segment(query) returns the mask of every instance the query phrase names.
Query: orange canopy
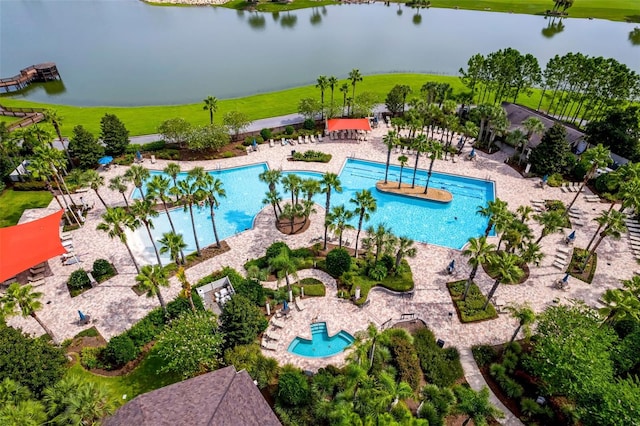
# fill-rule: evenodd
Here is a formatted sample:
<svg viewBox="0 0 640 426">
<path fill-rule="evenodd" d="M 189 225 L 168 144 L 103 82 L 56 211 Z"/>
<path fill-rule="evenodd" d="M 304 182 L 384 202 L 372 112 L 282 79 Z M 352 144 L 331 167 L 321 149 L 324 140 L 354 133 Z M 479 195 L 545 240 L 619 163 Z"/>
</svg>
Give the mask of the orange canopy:
<svg viewBox="0 0 640 426">
<path fill-rule="evenodd" d="M 11 227 L 0 228 L 0 283 L 24 271 L 33 266 L 48 260 L 51 258 L 66 252 L 60 241 L 59 228 L 63 212 L 62 210 L 40 219 Z"/>
<path fill-rule="evenodd" d="M 327 130 L 330 132 L 334 131 L 347 130 L 358 130 L 371 131 L 371 128 L 369 120 L 365 118 L 361 119 L 331 119 L 327 120 Z"/>
</svg>

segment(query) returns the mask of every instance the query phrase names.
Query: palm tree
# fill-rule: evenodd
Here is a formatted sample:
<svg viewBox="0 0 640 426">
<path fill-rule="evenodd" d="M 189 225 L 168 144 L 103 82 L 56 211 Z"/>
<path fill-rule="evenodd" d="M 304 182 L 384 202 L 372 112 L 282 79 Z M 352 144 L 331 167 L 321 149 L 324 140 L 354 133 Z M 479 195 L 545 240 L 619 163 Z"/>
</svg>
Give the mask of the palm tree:
<svg viewBox="0 0 640 426">
<path fill-rule="evenodd" d="M 637 296 L 628 290 L 616 289 L 609 289 L 602 295 L 601 300 L 605 306 L 599 309 L 599 313 L 605 318 L 604 321 L 605 324 L 612 324 L 619 321 L 629 319 L 639 321 L 640 319 L 640 301 Z"/>
<path fill-rule="evenodd" d="M 322 75 L 317 78 L 317 83 L 315 87 L 320 89 L 321 93 L 321 115 L 322 113 L 321 119 L 324 120 L 324 97 L 325 91 L 329 86 L 329 82 L 327 77 L 323 75 Z"/>
<path fill-rule="evenodd" d="M 274 210 L 274 214 L 277 221 L 278 217 L 278 210 L 282 214 L 282 210 L 279 203 L 282 199 L 279 193 L 275 191 L 267 191 L 265 198 L 262 201 L 263 205 L 271 204 Z"/>
<path fill-rule="evenodd" d="M 325 210 L 324 227 L 324 250 L 328 249 L 327 248 L 328 232 L 328 218 L 330 211 L 331 194 L 333 190 L 338 193 L 342 193 L 342 188 L 340 180 L 337 174 L 327 172 L 323 176 L 320 182 L 322 187 L 321 191 L 326 194 Z"/>
<path fill-rule="evenodd" d="M 461 426 L 466 426 L 472 419 L 475 425 L 486 425 L 489 417 L 501 418 L 505 415 L 490 402 L 490 397 L 489 390 L 486 386 L 481 390 L 477 392 L 470 388 L 462 385 L 456 385 L 453 389 L 458 401 L 454 409 L 454 412 L 468 416 Z"/>
<path fill-rule="evenodd" d="M 132 182 L 139 191 L 141 198 L 146 197 L 142 189 L 142 186 L 145 180 L 149 178 L 150 174 L 149 170 L 139 165 L 133 165 L 125 172 L 124 177 L 128 182 Z"/>
<path fill-rule="evenodd" d="M 99 174 L 96 170 L 87 170 L 85 173 L 85 180 L 87 183 L 96 194 L 106 209 L 108 207 L 98 191 L 100 187 L 104 185 L 104 177 Z"/>
<path fill-rule="evenodd" d="M 468 263 L 473 267 L 465 285 L 465 290 L 462 296 L 462 301 L 466 300 L 467 295 L 471 285 L 476 275 L 480 265 L 487 262 L 490 256 L 495 250 L 495 245 L 487 243 L 487 236 L 482 236 L 479 238 L 470 238 L 468 246 L 463 252 L 463 255 L 469 257 Z"/>
<path fill-rule="evenodd" d="M 488 260 L 491 265 L 495 270 L 497 277 L 488 295 L 482 310 L 486 309 L 499 285 L 500 284 L 512 284 L 518 281 L 522 277 L 524 273 L 520 267 L 521 259 L 516 255 L 504 252 L 500 252 L 500 254 L 490 256 Z"/>
<path fill-rule="evenodd" d="M 597 249 L 604 238 L 608 236 L 616 240 L 620 239 L 621 235 L 626 229 L 624 213 L 614 210 L 609 211 L 604 211 L 595 219 L 600 226 L 592 238 L 592 239 L 587 247 L 588 254 L 581 267 L 580 270 L 584 271 L 589 261 Z M 593 242 L 599 234 L 599 237 L 591 250 L 589 250 Z"/>
<path fill-rule="evenodd" d="M 538 117 L 530 116 L 521 123 L 523 127 L 526 131 L 526 141 L 523 145 L 521 155 L 524 153 L 529 144 L 531 139 L 534 134 L 542 135 L 546 130 L 544 125 Z"/>
<path fill-rule="evenodd" d="M 177 201 L 179 197 L 179 193 L 177 191 L 177 176 L 180 174 L 181 170 L 181 166 L 175 163 L 168 163 L 166 167 L 163 170 L 164 173 L 170 176 L 173 182 L 173 189 L 175 193 L 176 197 L 176 201 Z"/>
<path fill-rule="evenodd" d="M 319 180 L 312 178 L 302 180 L 301 185 L 301 189 L 302 193 L 306 196 L 307 201 L 312 201 L 313 196 L 321 192 L 321 186 Z"/>
<path fill-rule="evenodd" d="M 546 236 L 558 232 L 563 229 L 566 221 L 562 213 L 558 210 L 550 210 L 534 216 L 534 220 L 540 224 L 543 228 L 539 237 L 534 243 L 539 243 Z"/>
<path fill-rule="evenodd" d="M 287 290 L 291 292 L 291 287 L 290 276 L 297 280 L 298 278 L 297 271 L 300 264 L 298 259 L 290 256 L 287 249 L 283 248 L 278 256 L 271 258 L 268 262 L 270 271 L 275 272 L 278 279 L 278 284 L 284 278 L 287 286 Z"/>
<path fill-rule="evenodd" d="M 353 70 L 349 72 L 348 78 L 351 82 L 352 88 L 353 88 L 352 95 L 352 99 L 356 100 L 355 99 L 355 93 L 356 83 L 362 81 L 363 81 L 363 77 L 358 69 L 351 69 Z"/>
<path fill-rule="evenodd" d="M 524 224 L 525 223 L 529 220 L 530 216 L 533 212 L 534 211 L 532 207 L 527 205 L 520 205 L 516 210 L 517 215 L 519 215 L 520 221 L 520 222 Z"/>
<path fill-rule="evenodd" d="M 344 205 L 340 205 L 332 208 L 330 213 L 327 218 L 328 223 L 324 225 L 327 225 L 330 230 L 338 235 L 339 241 L 339 248 L 342 248 L 342 239 L 344 230 L 349 229 L 355 228 L 347 222 L 353 217 L 354 212 L 346 209 Z"/>
<path fill-rule="evenodd" d="M 169 179 L 160 175 L 155 175 L 146 183 L 147 199 L 154 201 L 158 199 L 162 202 L 162 204 L 170 224 L 172 230 L 175 234 L 176 231 L 166 202 L 170 199 L 168 195 L 169 191 L 170 191 L 169 187 L 170 183 Z"/>
<path fill-rule="evenodd" d="M 122 196 L 125 202 L 127 208 L 129 207 L 128 200 L 125 194 L 127 190 L 127 186 L 124 182 L 124 177 L 119 175 L 110 179 L 108 188 L 113 191 L 119 192 Z"/>
<path fill-rule="evenodd" d="M 430 140 L 429 145 L 426 152 L 429 152 L 430 163 L 429 167 L 427 180 L 425 186 L 424 194 L 427 194 L 434 164 L 436 159 L 442 159 L 443 155 L 443 147 L 438 141 L 434 140 Z"/>
<path fill-rule="evenodd" d="M 479 130 L 475 123 L 471 121 L 467 121 L 464 125 L 461 130 L 462 130 L 463 136 L 460 144 L 458 148 L 458 154 L 460 154 L 465 146 L 468 138 L 477 138 Z"/>
<path fill-rule="evenodd" d="M 349 88 L 349 87 L 348 83 L 344 82 L 340 87 L 339 89 L 342 94 L 343 92 L 343 101 L 342 116 L 344 116 L 344 111 L 347 103 L 347 99 Z M 347 109 L 347 116 L 349 112 Z"/>
<path fill-rule="evenodd" d="M 377 203 L 371 192 L 365 188 L 361 191 L 355 193 L 355 197 L 349 200 L 356 205 L 354 212 L 359 218 L 355 243 L 355 257 L 358 258 L 358 247 L 359 239 L 363 224 L 364 221 L 369 221 L 371 213 L 375 212 L 377 208 Z"/>
<path fill-rule="evenodd" d="M 372 226 L 368 227 L 366 230 L 372 241 L 371 245 L 375 246 L 375 262 L 379 261 L 382 253 L 386 254 L 390 252 L 393 247 L 393 243 L 395 242 L 395 238 L 392 233 L 391 228 L 387 227 L 384 223 L 380 223 L 375 228 Z"/>
<path fill-rule="evenodd" d="M 302 214 L 304 218 L 304 221 L 303 226 L 305 225 L 311 214 L 315 213 L 317 212 L 314 207 L 315 205 L 313 201 L 308 199 L 302 201 Z"/>
<path fill-rule="evenodd" d="M 3 306 L 3 310 L 11 314 L 15 312 L 16 306 L 20 311 L 21 315 L 25 318 L 29 316 L 36 320 L 43 329 L 47 335 L 49 335 L 55 345 L 58 345 L 59 343 L 52 331 L 49 328 L 38 316 L 35 312 L 42 308 L 42 304 L 39 300 L 43 295 L 43 293 L 33 291 L 33 287 L 29 284 L 23 285 L 19 283 L 13 283 L 8 287 L 4 296 L 0 300 Z"/>
<path fill-rule="evenodd" d="M 620 188 L 617 194 L 618 198 L 622 199 L 621 205 L 619 211 L 623 212 L 626 208 L 630 208 L 636 213 L 640 211 L 640 178 L 633 178 L 633 179 L 624 181 L 620 184 Z"/>
<path fill-rule="evenodd" d="M 527 241 L 521 249 L 518 255 L 521 257 L 522 261 L 528 264 L 533 264 L 538 267 L 545 256 L 545 255 L 542 251 L 540 245 L 534 242 Z"/>
<path fill-rule="evenodd" d="M 506 310 L 510 312 L 512 317 L 518 321 L 518 325 L 510 341 L 511 344 L 514 341 L 521 329 L 522 329 L 524 333 L 525 339 L 529 339 L 531 335 L 531 326 L 536 318 L 536 314 L 529 305 L 525 303 L 526 304 L 521 305 L 517 305 L 505 306 Z"/>
<path fill-rule="evenodd" d="M 334 90 L 338 83 L 338 79 L 334 76 L 330 76 L 327 80 L 328 87 L 331 89 L 331 111 L 333 111 L 334 101 Z"/>
<path fill-rule="evenodd" d="M 8 426 L 40 426 L 47 423 L 47 417 L 44 406 L 41 402 L 32 400 L 22 400 L 12 403 L 4 404 L 0 405 L 0 424 L 4 424 Z"/>
<path fill-rule="evenodd" d="M 387 155 L 385 171 L 385 178 L 384 183 L 387 184 L 388 182 L 388 173 L 390 161 L 391 151 L 396 144 L 399 142 L 398 135 L 395 131 L 391 130 L 383 138 L 383 142 L 387 148 Z"/>
<path fill-rule="evenodd" d="M 140 270 L 139 267 L 127 242 L 127 237 L 125 232 L 125 228 L 134 229 L 134 225 L 132 222 L 132 217 L 121 207 L 116 207 L 112 208 L 107 208 L 106 212 L 102 215 L 103 222 L 98 225 L 96 229 L 107 232 L 108 236 L 112 239 L 117 237 L 125 246 L 132 260 L 136 270 L 139 274 Z"/>
<path fill-rule="evenodd" d="M 291 173 L 283 177 L 281 181 L 283 188 L 291 193 L 291 204 L 293 208 L 296 205 L 302 182 L 302 179 L 295 174 Z"/>
<path fill-rule="evenodd" d="M 53 188 L 51 182 L 54 177 L 49 164 L 41 158 L 35 158 L 29 162 L 27 169 L 34 178 L 45 182 L 48 189 L 60 207 L 64 212 L 67 223 L 71 224 L 72 221 L 69 215 L 70 210 L 75 223 L 81 224 L 79 220 L 69 208 L 67 201 L 62 197 L 64 203 L 64 207 L 58 196 L 58 194 Z M 60 190 L 57 192 L 62 193 Z M 58 182 L 54 180 L 54 182 Z"/>
<path fill-rule="evenodd" d="M 52 386 L 45 389 L 43 400 L 47 406 L 47 411 L 54 424 L 79 425 L 91 425 L 98 424 L 101 419 L 112 414 L 116 408 L 116 403 L 108 389 L 101 383 L 88 381 L 77 376 L 66 376 Z"/>
<path fill-rule="evenodd" d="M 488 223 L 485 229 L 484 235 L 486 238 L 489 234 L 496 221 L 499 217 L 508 213 L 507 207 L 507 203 L 497 198 L 495 201 L 488 201 L 487 206 L 482 206 L 478 208 L 477 213 L 482 216 L 488 218 Z"/>
<path fill-rule="evenodd" d="M 415 188 L 415 183 L 420 154 L 428 151 L 430 145 L 425 134 L 420 134 L 414 139 L 413 144 L 413 148 L 416 149 L 416 157 L 413 174 L 412 183 L 412 188 Z"/>
<path fill-rule="evenodd" d="M 398 238 L 398 242 L 397 249 L 395 257 L 395 270 L 398 270 L 402 261 L 406 256 L 411 258 L 415 257 L 417 253 L 417 249 L 414 247 L 412 247 L 415 242 L 408 237 L 404 236 Z"/>
<path fill-rule="evenodd" d="M 161 245 L 160 252 L 161 254 L 170 253 L 170 258 L 177 264 L 184 264 L 185 260 L 183 251 L 187 246 L 183 239 L 182 234 L 177 234 L 174 232 L 170 232 L 166 233 L 163 233 L 162 238 L 158 240 Z"/>
<path fill-rule="evenodd" d="M 218 235 L 216 226 L 214 209 L 219 208 L 219 199 L 226 196 L 226 192 L 220 179 L 214 177 L 210 174 L 207 173 L 198 180 L 199 189 L 203 192 L 205 204 L 209 206 L 210 210 L 210 216 L 217 247 L 220 248 L 221 246 Z"/>
<path fill-rule="evenodd" d="M 213 125 L 214 114 L 217 110 L 218 109 L 217 104 L 217 98 L 216 98 L 212 96 L 208 96 L 207 98 L 203 100 L 204 104 L 203 106 L 203 110 L 207 110 L 209 111 L 210 119 L 210 125 Z"/>
<path fill-rule="evenodd" d="M 377 377 L 382 393 L 379 398 L 380 398 L 379 404 L 383 409 L 386 412 L 396 405 L 399 400 L 407 399 L 413 396 L 413 391 L 410 385 L 405 382 L 396 383 L 393 377 L 388 373 L 383 371 Z"/>
<path fill-rule="evenodd" d="M 182 287 L 182 292 L 181 290 L 180 296 L 184 297 L 188 299 L 193 313 L 196 313 L 196 309 L 195 305 L 193 301 L 192 293 L 192 289 L 191 285 L 187 279 L 186 276 L 184 267 L 180 266 L 178 269 L 176 276 Z"/>
<path fill-rule="evenodd" d="M 130 212 L 133 217 L 132 221 L 139 220 L 145 227 L 151 242 L 159 265 L 162 266 L 162 264 L 156 243 L 151 231 L 154 227 L 153 223 L 151 219 L 159 216 L 159 213 L 153 209 L 153 206 L 151 200 L 144 200 L 136 199 L 130 208 Z"/>
<path fill-rule="evenodd" d="M 198 184 L 199 177 L 205 170 L 201 167 L 197 167 L 188 172 L 187 179 L 179 181 L 177 186 L 177 190 L 180 195 L 179 201 L 184 207 L 184 211 L 188 210 L 190 214 L 192 229 L 196 246 L 197 255 L 201 257 L 201 252 L 198 240 L 194 217 L 193 214 L 193 205 L 198 203 L 203 199 L 204 195 Z"/>
<path fill-rule="evenodd" d="M 259 180 L 268 184 L 269 188 L 269 191 L 276 191 L 276 185 L 279 183 L 282 176 L 282 171 L 278 169 L 269 169 L 259 174 Z"/>
<path fill-rule="evenodd" d="M 583 155 L 584 159 L 592 165 L 586 174 L 580 187 L 564 214 L 567 215 L 581 193 L 588 180 L 592 178 L 597 170 L 601 167 L 610 164 L 612 161 L 609 149 L 605 148 L 602 144 L 599 144 L 595 147 L 587 150 Z"/>
<path fill-rule="evenodd" d="M 147 297 L 157 296 L 160 304 L 164 312 L 165 317 L 168 319 L 169 315 L 161 292 L 160 287 L 169 287 L 170 285 L 163 268 L 159 265 L 144 265 L 141 271 L 135 278 L 140 289 L 146 292 Z"/>
<path fill-rule="evenodd" d="M 52 125 L 64 150 L 66 155 L 69 162 L 71 162 L 71 157 L 67 147 L 65 146 L 63 138 L 61 132 L 61 125 L 64 118 L 58 114 L 57 110 L 50 109 L 46 109 L 43 114 L 44 116 L 44 120 Z"/>
<path fill-rule="evenodd" d="M 398 157 L 398 161 L 400 162 L 400 171 L 399 176 L 398 189 L 400 189 L 402 184 L 402 174 L 403 168 L 407 165 L 408 161 L 408 158 L 404 155 L 402 155 Z"/>
</svg>

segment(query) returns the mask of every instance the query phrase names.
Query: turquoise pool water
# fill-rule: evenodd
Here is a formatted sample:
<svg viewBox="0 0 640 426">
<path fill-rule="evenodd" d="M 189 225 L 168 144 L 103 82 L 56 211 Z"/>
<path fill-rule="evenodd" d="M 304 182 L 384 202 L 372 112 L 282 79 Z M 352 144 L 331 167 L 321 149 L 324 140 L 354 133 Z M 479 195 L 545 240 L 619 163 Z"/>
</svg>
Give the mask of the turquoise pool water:
<svg viewBox="0 0 640 426">
<path fill-rule="evenodd" d="M 340 353 L 353 343 L 355 339 L 350 334 L 343 330 L 333 336 L 329 337 L 325 321 L 311 324 L 311 328 L 312 340 L 296 337 L 291 343 L 288 348 L 288 352 L 304 357 L 321 358 L 331 356 Z"/>
<path fill-rule="evenodd" d="M 457 249 L 461 248 L 469 238 L 481 235 L 487 224 L 486 220 L 476 213 L 477 208 L 494 199 L 494 182 L 433 172 L 430 187 L 446 189 L 454 195 L 451 203 L 441 203 L 378 192 L 375 187 L 376 182 L 384 179 L 385 164 L 360 160 L 348 159 L 339 175 L 343 189 L 342 193 L 332 193 L 332 206 L 344 204 L 351 209 L 356 206 L 348 200 L 355 197 L 355 192 L 365 189 L 372 191 L 377 201 L 377 210 L 362 227 L 384 223 L 398 236 L 407 236 L 413 240 Z M 252 228 L 255 217 L 264 206 L 262 201 L 268 189 L 267 185 L 258 179 L 258 175 L 268 168 L 265 163 L 208 172 L 221 180 L 227 195 L 220 200 L 220 207 L 215 210 L 216 225 L 220 239 L 225 239 L 239 232 Z M 209 207 L 193 207 L 200 247 L 205 247 L 215 242 L 210 216 Z M 171 211 L 171 216 L 178 233 L 182 234 L 190 252 L 196 249 L 188 211 L 179 208 Z M 136 233 L 142 243 L 142 253 L 148 263 L 156 259 L 145 229 L 141 228 Z M 155 240 L 160 239 L 163 233 L 171 230 L 166 214 L 162 213 L 153 220 L 155 228 L 152 232 Z M 289 171 L 282 174 L 294 173 L 303 178 L 321 179 L 321 173 Z M 392 165 L 389 170 L 389 181 L 399 180 L 400 168 Z M 417 170 L 416 185 L 424 185 L 428 174 L 425 170 Z M 412 166 L 403 169 L 403 182 L 411 182 L 413 171 Z M 325 194 L 318 194 L 313 199 L 322 208 L 325 204 Z M 279 191 L 285 201 L 290 200 L 290 194 L 280 187 Z M 186 173 L 181 173 L 178 179 L 186 179 Z M 357 217 L 350 223 L 357 227 Z M 152 171 L 152 176 L 163 172 Z M 428 165 L 424 159 L 419 165 Z M 139 196 L 135 190 L 133 197 Z"/>
</svg>

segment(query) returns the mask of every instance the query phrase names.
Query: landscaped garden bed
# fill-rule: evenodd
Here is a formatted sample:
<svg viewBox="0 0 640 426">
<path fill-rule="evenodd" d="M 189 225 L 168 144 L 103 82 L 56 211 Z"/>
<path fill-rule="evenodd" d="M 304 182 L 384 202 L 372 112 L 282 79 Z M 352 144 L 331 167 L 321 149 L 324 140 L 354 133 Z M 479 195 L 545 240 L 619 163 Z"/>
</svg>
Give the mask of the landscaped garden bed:
<svg viewBox="0 0 640 426">
<path fill-rule="evenodd" d="M 575 248 L 569 265 L 567 271 L 571 276 L 590 284 L 592 281 L 597 268 L 597 253 L 594 253 L 590 258 L 584 270 L 581 269 L 588 254 L 586 250 L 579 248 Z"/>
<path fill-rule="evenodd" d="M 95 280 L 93 284 L 86 271 L 82 269 L 78 269 L 71 274 L 67 283 L 67 287 L 70 293 L 71 297 L 75 297 L 90 289 L 94 286 L 106 281 L 111 278 L 117 275 L 117 271 L 113 265 L 104 259 L 98 259 L 94 262 L 91 274 Z"/>
<path fill-rule="evenodd" d="M 459 280 L 461 281 L 450 282 L 446 284 L 457 312 L 458 317 L 461 322 L 465 323 L 483 321 L 497 318 L 498 315 L 493 305 L 490 302 L 484 310 L 482 308 L 486 302 L 486 298 L 475 283 L 471 283 L 467 296 L 465 300 L 461 300 L 466 286 L 467 280 Z"/>
</svg>

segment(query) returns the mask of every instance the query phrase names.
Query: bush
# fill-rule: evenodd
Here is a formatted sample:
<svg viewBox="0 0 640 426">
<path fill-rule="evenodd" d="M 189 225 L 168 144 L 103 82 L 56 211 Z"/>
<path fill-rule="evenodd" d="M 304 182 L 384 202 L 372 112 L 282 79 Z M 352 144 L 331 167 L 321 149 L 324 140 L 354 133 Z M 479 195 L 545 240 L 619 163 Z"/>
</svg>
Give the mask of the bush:
<svg viewBox="0 0 640 426">
<path fill-rule="evenodd" d="M 547 182 L 547 184 L 551 187 L 560 187 L 564 180 L 563 176 L 559 173 L 553 173 L 552 175 L 548 177 Z"/>
<path fill-rule="evenodd" d="M 503 357 L 502 365 L 504 366 L 508 373 L 513 373 L 517 366 L 519 361 L 518 355 L 511 351 L 506 351 Z"/>
<path fill-rule="evenodd" d="M 113 276 L 115 273 L 115 271 L 111 264 L 105 259 L 97 259 L 93 264 L 92 272 L 93 276 L 97 279 L 101 278 L 105 276 Z"/>
<path fill-rule="evenodd" d="M 33 181 L 23 182 L 15 182 L 12 187 L 14 191 L 35 191 L 46 190 L 46 182 L 42 181 L 37 181 Z"/>
<path fill-rule="evenodd" d="M 344 273 L 349 271 L 351 267 L 351 257 L 347 251 L 347 250 L 340 248 L 335 248 L 328 253 L 326 257 L 326 267 L 327 271 L 332 277 L 337 278 L 341 276 Z"/>
<path fill-rule="evenodd" d="M 161 331 L 164 324 L 164 320 L 162 311 L 158 309 L 155 309 L 145 317 L 133 325 L 126 333 L 133 342 L 136 347 L 142 347 L 153 340 Z"/>
<path fill-rule="evenodd" d="M 141 152 L 142 151 L 158 151 L 163 149 L 166 147 L 166 143 L 163 139 L 159 141 L 152 142 L 144 144 L 140 147 Z"/>
<path fill-rule="evenodd" d="M 108 343 L 104 352 L 105 359 L 113 366 L 121 366 L 134 359 L 138 356 L 139 350 L 130 337 L 126 334 L 122 334 L 113 337 Z"/>
<path fill-rule="evenodd" d="M 390 347 L 398 373 L 398 379 L 409 384 L 414 391 L 418 389 L 422 373 L 419 360 L 415 349 L 410 342 L 404 339 L 393 336 L 390 341 Z"/>
<path fill-rule="evenodd" d="M 155 157 L 159 159 L 172 160 L 179 160 L 180 158 L 180 151 L 177 149 L 165 149 L 154 152 Z"/>
<path fill-rule="evenodd" d="M 385 263 L 383 263 L 379 261 L 373 266 L 375 267 L 370 268 L 367 275 L 372 279 L 377 281 L 381 281 L 385 279 L 386 278 L 388 274 L 388 270 L 384 264 Z"/>
<path fill-rule="evenodd" d="M 279 377 L 278 384 L 277 399 L 283 404 L 289 406 L 296 406 L 306 404 L 309 402 L 310 392 L 310 387 L 306 377 L 303 374 L 301 370 L 289 366 L 285 366 Z"/>
<path fill-rule="evenodd" d="M 67 283 L 70 290 L 80 290 L 86 287 L 90 287 L 91 283 L 86 271 L 82 270 L 83 269 L 78 269 L 71 274 Z"/>
<path fill-rule="evenodd" d="M 267 261 L 280 255 L 282 248 L 286 250 L 288 255 L 291 255 L 291 250 L 286 243 L 282 242 L 275 242 L 266 249 L 265 255 L 266 261 Z"/>
<path fill-rule="evenodd" d="M 303 128 L 307 130 L 315 130 L 316 125 L 314 120 L 309 118 L 306 118 L 303 124 Z"/>
<path fill-rule="evenodd" d="M 231 158 L 235 157 L 235 153 L 231 151 L 226 151 L 221 154 L 222 158 Z"/>
<path fill-rule="evenodd" d="M 265 141 L 271 138 L 272 137 L 272 133 L 271 129 L 266 128 L 262 128 L 260 132 L 260 135 L 264 141 Z"/>
<path fill-rule="evenodd" d="M 453 385 L 464 373 L 459 358 L 458 350 L 454 348 L 441 349 L 437 344 L 433 333 L 428 329 L 422 329 L 414 332 L 414 346 L 424 373 L 429 382 L 440 387 L 447 387 Z"/>
<path fill-rule="evenodd" d="M 176 299 L 170 302 L 166 305 L 167 309 L 170 319 L 174 319 L 180 317 L 183 313 L 187 312 L 191 312 L 191 307 L 190 303 L 188 299 L 184 297 L 177 297 Z M 192 293 L 192 297 L 196 310 L 204 310 L 204 308 L 201 297 L 194 290 Z"/>
<path fill-rule="evenodd" d="M 472 352 L 475 360 L 477 364 L 481 367 L 489 364 L 493 362 L 497 359 L 497 354 L 495 350 L 492 346 L 486 345 L 477 345 L 472 347 Z"/>
<path fill-rule="evenodd" d="M 292 257 L 303 259 L 313 258 L 314 256 L 314 252 L 310 249 L 305 247 L 303 248 L 295 249 L 291 250 L 290 255 Z"/>
<path fill-rule="evenodd" d="M 4 182 L 2 181 L 0 181 L 0 195 L 6 188 L 6 186 Z"/>
<path fill-rule="evenodd" d="M 120 156 L 114 159 L 113 162 L 116 165 L 130 165 L 134 162 L 135 156 L 134 154 L 129 153 Z"/>
<path fill-rule="evenodd" d="M 482 309 L 486 301 L 486 299 L 479 289 L 476 284 L 472 283 L 466 298 L 464 301 L 460 300 L 465 288 L 466 280 L 447 283 L 447 286 L 454 302 L 459 312 L 462 323 L 479 321 L 496 318 L 497 314 L 493 305 L 489 303 L 486 309 Z"/>
<path fill-rule="evenodd" d="M 233 286 L 237 294 L 243 295 L 253 303 L 260 306 L 265 306 L 265 297 L 264 288 L 259 281 L 251 279 L 245 279 L 240 283 Z"/>
<path fill-rule="evenodd" d="M 317 162 L 327 163 L 331 160 L 332 156 L 331 154 L 327 154 L 319 151 L 310 150 L 303 152 L 295 152 L 293 155 L 293 161 Z"/>
<path fill-rule="evenodd" d="M 585 159 L 582 160 L 576 164 L 571 173 L 574 178 L 580 181 L 582 181 L 591 168 L 591 164 Z"/>
<path fill-rule="evenodd" d="M 251 136 L 246 136 L 242 145 L 245 147 L 250 146 L 252 145 L 254 140 L 255 140 L 257 144 L 261 144 L 265 142 L 262 136 L 258 135 L 249 135 Z"/>
<path fill-rule="evenodd" d="M 293 135 L 295 131 L 295 129 L 293 128 L 294 127 L 289 125 L 285 127 L 285 134 L 288 135 Z"/>
<path fill-rule="evenodd" d="M 80 359 L 81 365 L 87 369 L 92 370 L 90 369 L 101 368 L 104 367 L 100 361 L 104 348 L 100 347 L 85 347 L 81 349 Z"/>
</svg>

